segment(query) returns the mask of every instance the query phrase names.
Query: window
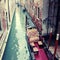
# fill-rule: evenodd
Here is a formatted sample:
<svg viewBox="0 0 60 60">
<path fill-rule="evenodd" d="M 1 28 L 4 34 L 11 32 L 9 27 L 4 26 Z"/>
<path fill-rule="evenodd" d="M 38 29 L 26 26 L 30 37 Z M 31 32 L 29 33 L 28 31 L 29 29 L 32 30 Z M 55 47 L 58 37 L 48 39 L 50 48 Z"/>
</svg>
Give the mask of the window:
<svg viewBox="0 0 60 60">
<path fill-rule="evenodd" d="M 0 22 L 0 30 L 2 30 L 1 25 L 1 19 Z"/>
<path fill-rule="evenodd" d="M 40 16 L 40 8 L 38 6 L 38 19 Z"/>
</svg>

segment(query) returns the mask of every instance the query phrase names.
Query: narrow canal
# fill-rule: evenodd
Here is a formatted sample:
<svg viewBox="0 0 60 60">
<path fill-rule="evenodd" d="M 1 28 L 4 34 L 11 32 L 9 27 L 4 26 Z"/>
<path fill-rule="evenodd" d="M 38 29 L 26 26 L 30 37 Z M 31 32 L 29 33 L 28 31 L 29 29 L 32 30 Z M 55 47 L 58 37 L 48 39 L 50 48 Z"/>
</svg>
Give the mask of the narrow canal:
<svg viewBox="0 0 60 60">
<path fill-rule="evenodd" d="M 20 8 L 16 7 L 16 11 L 13 17 L 12 26 L 8 40 L 7 45 L 5 50 L 4 55 L 2 60 L 30 60 L 30 56 L 29 51 L 27 45 L 26 39 L 26 35 L 25 22 L 25 15 Z"/>
</svg>

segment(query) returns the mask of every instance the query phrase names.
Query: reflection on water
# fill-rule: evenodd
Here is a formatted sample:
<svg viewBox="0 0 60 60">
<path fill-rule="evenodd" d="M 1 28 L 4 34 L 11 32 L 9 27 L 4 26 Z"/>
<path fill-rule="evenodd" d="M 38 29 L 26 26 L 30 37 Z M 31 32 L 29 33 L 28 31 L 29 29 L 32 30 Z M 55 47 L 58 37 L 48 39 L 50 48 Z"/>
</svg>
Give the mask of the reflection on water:
<svg viewBox="0 0 60 60">
<path fill-rule="evenodd" d="M 25 19 L 24 21 L 25 17 L 23 16 L 25 16 L 22 12 L 22 11 L 17 11 L 13 18 L 13 22 L 10 34 L 8 40 L 5 52 L 2 60 L 29 60 L 30 57 L 28 56 L 30 56 L 29 53 L 26 40 L 26 36 L 24 35 L 26 35 L 25 26 Z M 20 14 L 18 13 L 20 12 Z M 15 16 L 16 14 L 16 18 Z M 20 19 L 20 17 L 21 17 L 21 18 Z"/>
<path fill-rule="evenodd" d="M 15 19 L 16 19 L 14 15 L 13 20 L 13 22 L 10 34 L 8 40 L 5 52 L 2 60 L 17 60 L 17 56 L 18 46 L 18 40 L 17 42 L 18 39 L 16 37 L 17 30 L 15 29 L 16 23 Z"/>
</svg>

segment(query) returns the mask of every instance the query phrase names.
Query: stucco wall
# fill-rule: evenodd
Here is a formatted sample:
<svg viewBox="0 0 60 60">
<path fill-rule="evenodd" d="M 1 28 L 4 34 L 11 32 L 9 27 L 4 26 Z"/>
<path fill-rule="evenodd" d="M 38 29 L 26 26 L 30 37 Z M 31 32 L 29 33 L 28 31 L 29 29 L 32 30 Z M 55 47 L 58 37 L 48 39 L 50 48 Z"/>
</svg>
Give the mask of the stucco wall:
<svg viewBox="0 0 60 60">
<path fill-rule="evenodd" d="M 48 17 L 48 9 L 49 3 L 48 2 L 50 1 L 46 0 L 43 0 L 43 4 L 42 13 L 42 20 L 43 20 Z"/>
</svg>

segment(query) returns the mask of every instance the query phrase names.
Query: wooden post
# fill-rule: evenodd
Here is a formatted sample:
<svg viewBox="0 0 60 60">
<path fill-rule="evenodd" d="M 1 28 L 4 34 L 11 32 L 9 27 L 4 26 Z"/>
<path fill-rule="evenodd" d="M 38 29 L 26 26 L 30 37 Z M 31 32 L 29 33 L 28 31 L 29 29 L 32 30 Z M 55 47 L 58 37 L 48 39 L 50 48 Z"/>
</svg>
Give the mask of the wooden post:
<svg viewBox="0 0 60 60">
<path fill-rule="evenodd" d="M 59 35 L 58 33 L 56 39 L 55 43 L 55 47 L 54 54 L 54 59 L 55 57 L 58 45 Z"/>
</svg>

